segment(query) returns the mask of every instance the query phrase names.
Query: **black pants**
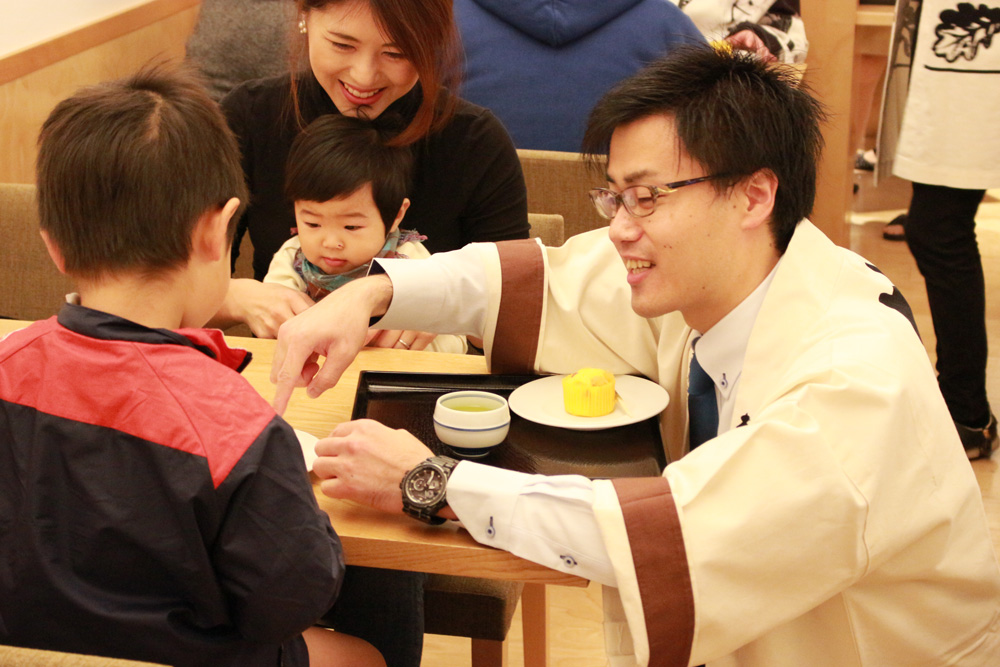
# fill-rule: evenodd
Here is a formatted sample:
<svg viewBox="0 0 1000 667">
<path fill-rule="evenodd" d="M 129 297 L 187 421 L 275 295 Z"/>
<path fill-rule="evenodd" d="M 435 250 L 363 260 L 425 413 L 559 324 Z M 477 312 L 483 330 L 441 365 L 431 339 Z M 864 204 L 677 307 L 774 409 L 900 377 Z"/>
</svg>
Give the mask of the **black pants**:
<svg viewBox="0 0 1000 667">
<path fill-rule="evenodd" d="M 936 341 L 938 381 L 953 420 L 968 427 L 986 426 L 990 411 L 986 391 L 987 340 L 985 318 L 985 288 L 983 268 L 975 233 L 975 215 L 986 191 L 961 189 L 913 183 L 913 193 L 905 227 L 906 240 L 925 280 Z"/>
<path fill-rule="evenodd" d="M 423 604 L 423 587 L 426 574 L 352 566 L 348 566 L 341 591 L 333 608 L 323 619 L 323 623 L 337 630 L 366 640 L 381 652 L 389 667 L 420 667 L 424 627 Z"/>
</svg>

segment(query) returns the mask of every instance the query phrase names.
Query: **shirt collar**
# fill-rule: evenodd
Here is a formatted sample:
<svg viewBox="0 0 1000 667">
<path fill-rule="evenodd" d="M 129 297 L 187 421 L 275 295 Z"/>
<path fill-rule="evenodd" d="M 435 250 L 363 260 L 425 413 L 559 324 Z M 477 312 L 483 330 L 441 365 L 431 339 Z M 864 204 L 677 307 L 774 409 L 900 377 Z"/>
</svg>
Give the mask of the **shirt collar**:
<svg viewBox="0 0 1000 667">
<path fill-rule="evenodd" d="M 728 400 L 740 376 L 751 332 L 769 287 L 780 263 L 779 261 L 765 279 L 736 307 L 695 341 L 699 363 L 708 375 L 712 378 L 723 401 Z"/>
<path fill-rule="evenodd" d="M 242 371 L 253 358 L 248 351 L 228 347 L 221 331 L 209 329 L 183 329 L 173 330 L 148 327 L 114 315 L 79 305 L 77 294 L 67 296 L 68 301 L 57 314 L 57 322 L 65 328 L 81 335 L 101 340 L 122 341 L 150 344 L 171 344 L 192 348 L 238 372 Z"/>
</svg>

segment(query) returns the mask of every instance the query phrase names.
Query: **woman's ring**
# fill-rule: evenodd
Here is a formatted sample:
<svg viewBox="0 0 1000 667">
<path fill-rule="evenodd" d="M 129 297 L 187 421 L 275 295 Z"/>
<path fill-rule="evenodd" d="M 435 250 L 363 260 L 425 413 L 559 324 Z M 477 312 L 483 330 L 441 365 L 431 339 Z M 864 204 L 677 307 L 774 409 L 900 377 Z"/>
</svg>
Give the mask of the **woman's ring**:
<svg viewBox="0 0 1000 667">
<path fill-rule="evenodd" d="M 407 343 L 401 339 L 397 340 L 397 344 L 401 345 L 406 349 L 410 349 L 411 345 Z"/>
</svg>

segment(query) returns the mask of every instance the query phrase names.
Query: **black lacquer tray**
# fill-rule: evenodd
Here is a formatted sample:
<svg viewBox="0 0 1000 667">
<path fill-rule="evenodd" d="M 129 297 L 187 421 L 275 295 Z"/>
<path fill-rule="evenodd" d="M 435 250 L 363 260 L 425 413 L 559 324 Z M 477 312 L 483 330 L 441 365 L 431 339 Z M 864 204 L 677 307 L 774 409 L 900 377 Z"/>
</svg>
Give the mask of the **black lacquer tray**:
<svg viewBox="0 0 1000 667">
<path fill-rule="evenodd" d="M 630 425 L 594 431 L 579 431 L 539 424 L 523 418 L 512 411 L 510 431 L 504 442 L 476 461 L 489 465 L 525 472 L 545 474 L 578 474 L 593 478 L 629 477 L 658 475 L 666 463 L 656 416 Z M 488 391 L 507 397 L 516 388 L 539 377 L 534 375 L 496 375 L 361 371 L 352 418 L 371 418 L 393 428 L 404 428 L 416 436 L 437 454 L 456 456 L 449 447 L 438 440 L 434 431 L 432 418 L 435 402 L 442 394 L 459 390 L 477 390 Z"/>
</svg>

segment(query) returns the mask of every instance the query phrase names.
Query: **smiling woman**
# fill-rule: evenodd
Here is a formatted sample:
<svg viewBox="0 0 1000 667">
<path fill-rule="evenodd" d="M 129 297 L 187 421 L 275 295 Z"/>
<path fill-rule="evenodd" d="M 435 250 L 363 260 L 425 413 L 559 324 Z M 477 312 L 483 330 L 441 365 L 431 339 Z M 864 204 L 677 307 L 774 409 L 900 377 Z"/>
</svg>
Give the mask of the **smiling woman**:
<svg viewBox="0 0 1000 667">
<path fill-rule="evenodd" d="M 237 253 L 243 235 L 249 231 L 254 250 L 254 279 L 233 280 L 215 325 L 245 321 L 258 336 L 273 337 L 284 320 L 310 307 L 314 301 L 302 291 L 281 284 L 261 283 L 275 255 L 290 238 L 296 223 L 294 204 L 285 193 L 286 165 L 294 140 L 316 121 L 325 116 L 364 116 L 378 129 L 383 141 L 408 152 L 413 157 L 413 177 L 404 194 L 411 204 L 405 211 L 406 226 L 427 237 L 425 245 L 432 252 L 456 249 L 468 243 L 528 237 L 526 190 L 517 154 L 503 126 L 489 111 L 458 99 L 454 94 L 457 41 L 450 0 L 297 0 L 295 22 L 300 67 L 288 75 L 248 82 L 234 89 L 221 104 L 239 143 L 251 198 L 233 246 Z M 329 619 L 338 631 L 369 639 L 384 655 L 389 665 L 419 666 L 423 633 L 422 578 L 416 574 L 349 568 L 341 595 Z M 307 204 L 300 212 L 323 213 L 316 204 L 339 207 L 373 199 L 358 184 L 340 192 L 294 195 Z M 413 332 L 382 332 L 376 344 L 424 349 L 434 337 Z M 318 259 L 345 260 L 338 238 L 332 237 L 332 248 L 313 255 Z M 303 215 L 300 233 L 304 250 L 310 230 L 322 227 L 319 218 Z M 379 235 L 384 241 L 401 207 L 397 200 L 395 212 L 381 216 Z M 330 278 L 346 267 L 327 264 L 318 268 Z M 340 170 L 322 170 L 331 177 Z"/>
<path fill-rule="evenodd" d="M 397 138 L 397 143 L 406 144 L 447 123 L 454 110 L 456 98 L 447 91 L 457 85 L 457 34 L 451 20 L 450 3 L 434 2 L 417 4 L 406 2 L 385 2 L 369 4 L 362 1 L 334 2 L 327 0 L 299 0 L 301 16 L 298 29 L 306 34 L 309 64 L 315 77 L 341 113 L 377 118 L 394 102 L 411 91 L 420 80 L 426 90 L 440 92 L 424 97 L 409 124 Z"/>
<path fill-rule="evenodd" d="M 427 237 L 425 245 L 432 252 L 456 249 L 472 242 L 526 238 L 528 234 L 526 189 L 517 154 L 503 126 L 490 111 L 462 101 L 455 95 L 458 45 L 450 0 L 427 0 L 418 4 L 403 0 L 297 0 L 298 60 L 303 64 L 289 75 L 249 82 L 235 89 L 222 102 L 229 123 L 239 139 L 252 199 L 238 229 L 234 252 L 238 252 L 243 234 L 249 232 L 254 250 L 253 265 L 255 281 L 235 280 L 215 325 L 246 322 L 258 336 L 273 337 L 282 322 L 312 304 L 300 293 L 260 283 L 275 252 L 289 239 L 295 220 L 292 204 L 283 194 L 285 165 L 292 141 L 308 125 L 321 116 L 335 114 L 366 117 L 386 135 L 389 144 L 407 147 L 414 157 L 413 181 L 408 191 L 407 225 Z"/>
</svg>

